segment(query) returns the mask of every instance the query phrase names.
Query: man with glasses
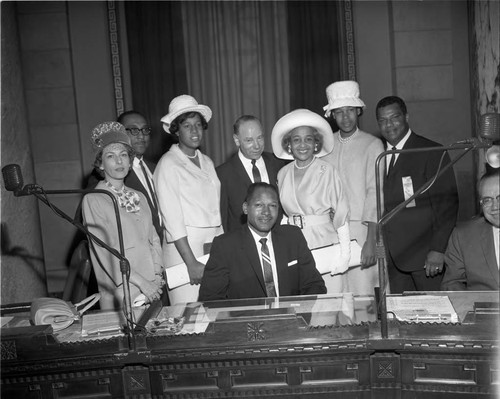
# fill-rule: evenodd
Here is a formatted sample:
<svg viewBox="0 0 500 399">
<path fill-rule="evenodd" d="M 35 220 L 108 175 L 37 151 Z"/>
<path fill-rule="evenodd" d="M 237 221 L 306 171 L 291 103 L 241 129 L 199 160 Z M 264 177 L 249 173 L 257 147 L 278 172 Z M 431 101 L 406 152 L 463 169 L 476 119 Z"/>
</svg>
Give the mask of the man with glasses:
<svg viewBox="0 0 500 399">
<path fill-rule="evenodd" d="M 478 184 L 478 194 L 483 215 L 458 225 L 452 232 L 445 255 L 446 270 L 441 285 L 442 290 L 456 291 L 467 290 L 475 291 L 482 290 L 499 290 L 499 269 L 500 203 L 500 174 L 498 169 L 483 175 Z"/>
<path fill-rule="evenodd" d="M 150 143 L 152 130 L 149 126 L 144 116 L 137 111 L 131 110 L 121 114 L 117 120 L 120 123 L 125 127 L 127 133 L 130 138 L 132 147 L 135 152 L 135 158 L 130 171 L 124 181 L 126 186 L 132 189 L 142 192 L 148 200 L 148 204 L 151 210 L 153 223 L 162 244 L 163 242 L 164 229 L 157 202 L 156 192 L 152 177 L 156 164 L 150 162 L 145 159 L 144 155 Z M 87 188 L 93 188 L 101 178 L 92 173 L 88 181 Z"/>
</svg>

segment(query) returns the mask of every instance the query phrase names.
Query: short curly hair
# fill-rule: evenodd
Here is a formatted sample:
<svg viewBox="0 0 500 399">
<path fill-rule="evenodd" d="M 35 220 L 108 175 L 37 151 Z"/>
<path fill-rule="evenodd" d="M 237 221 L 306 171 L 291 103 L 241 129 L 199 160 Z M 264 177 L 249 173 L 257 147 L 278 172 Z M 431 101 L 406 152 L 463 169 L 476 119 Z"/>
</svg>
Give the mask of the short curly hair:
<svg viewBox="0 0 500 399">
<path fill-rule="evenodd" d="M 315 154 L 319 153 L 322 149 L 323 145 L 323 137 L 315 128 L 311 127 L 312 130 L 313 128 L 313 133 L 315 144 L 314 154 Z M 282 147 L 287 153 L 291 154 L 291 137 L 292 133 L 296 128 L 291 130 L 283 136 L 281 143 Z"/>
<path fill-rule="evenodd" d="M 173 134 L 177 133 L 179 131 L 179 127 L 186 119 L 195 117 L 197 115 L 199 116 L 201 121 L 203 130 L 207 130 L 208 126 L 208 123 L 201 113 L 194 111 L 190 112 L 187 112 L 180 115 L 173 120 L 170 125 L 169 128 L 170 133 Z"/>
<path fill-rule="evenodd" d="M 104 171 L 99 168 L 102 166 L 102 160 L 103 150 L 105 149 L 101 149 L 101 150 L 97 152 L 93 165 L 94 169 L 99 175 L 100 176 L 104 178 L 105 176 Z M 123 144 L 127 151 L 129 157 L 130 163 L 131 166 L 132 164 L 136 154 L 132 147 L 131 147 L 127 145 Z"/>
</svg>

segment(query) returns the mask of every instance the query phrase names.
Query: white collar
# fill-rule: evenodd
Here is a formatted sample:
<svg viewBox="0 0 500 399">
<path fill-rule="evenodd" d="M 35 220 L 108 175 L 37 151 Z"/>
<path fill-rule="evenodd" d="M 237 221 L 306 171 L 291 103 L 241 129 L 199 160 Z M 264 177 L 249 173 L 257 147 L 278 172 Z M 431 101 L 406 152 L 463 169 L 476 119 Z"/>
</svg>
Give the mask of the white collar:
<svg viewBox="0 0 500 399">
<path fill-rule="evenodd" d="M 249 159 L 245 157 L 241 151 L 242 150 L 238 150 L 238 154 L 239 158 L 243 164 L 244 165 L 250 165 L 250 167 L 252 163 L 252 159 Z M 261 162 L 263 162 L 262 157 L 261 155 L 256 161 L 256 165 L 260 165 Z"/>
<path fill-rule="evenodd" d="M 408 129 L 408 131 L 406 135 L 400 140 L 396 146 L 394 146 L 396 149 L 400 150 L 402 149 L 409 138 L 412 132 L 411 129 Z M 387 150 L 391 150 L 393 146 L 392 145 L 388 142 L 386 143 L 387 147 Z"/>
</svg>

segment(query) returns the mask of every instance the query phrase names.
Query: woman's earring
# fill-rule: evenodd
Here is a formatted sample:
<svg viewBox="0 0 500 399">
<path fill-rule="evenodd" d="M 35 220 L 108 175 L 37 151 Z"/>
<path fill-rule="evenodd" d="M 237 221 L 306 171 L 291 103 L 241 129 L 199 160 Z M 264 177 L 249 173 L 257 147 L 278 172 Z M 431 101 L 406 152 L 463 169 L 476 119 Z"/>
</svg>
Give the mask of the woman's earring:
<svg viewBox="0 0 500 399">
<path fill-rule="evenodd" d="M 287 148 L 288 153 L 292 154 L 290 153 L 292 153 L 291 149 L 291 145 L 289 144 Z"/>
<path fill-rule="evenodd" d="M 318 144 L 315 144 L 314 151 L 317 152 L 318 152 Z"/>
</svg>

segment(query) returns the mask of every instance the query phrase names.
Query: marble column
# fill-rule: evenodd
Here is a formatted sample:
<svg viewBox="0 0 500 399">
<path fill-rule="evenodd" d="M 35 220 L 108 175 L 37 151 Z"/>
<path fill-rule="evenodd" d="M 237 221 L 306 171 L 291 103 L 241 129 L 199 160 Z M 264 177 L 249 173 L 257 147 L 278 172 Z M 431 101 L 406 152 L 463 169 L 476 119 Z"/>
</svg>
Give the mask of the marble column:
<svg viewBox="0 0 500 399">
<path fill-rule="evenodd" d="M 46 281 L 38 205 L 34 196 L 15 197 L 12 192 L 7 192 L 2 183 L 1 188 L 1 304 L 28 302 L 37 297 L 47 295 Z M 2 3 L 1 24 L 1 155 L 2 166 L 13 163 L 19 164 L 26 182 L 34 182 L 34 172 L 27 116 L 21 71 L 21 62 L 14 2 Z"/>
</svg>

